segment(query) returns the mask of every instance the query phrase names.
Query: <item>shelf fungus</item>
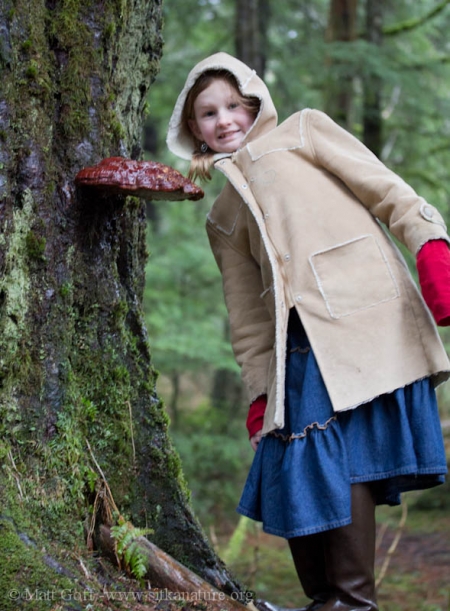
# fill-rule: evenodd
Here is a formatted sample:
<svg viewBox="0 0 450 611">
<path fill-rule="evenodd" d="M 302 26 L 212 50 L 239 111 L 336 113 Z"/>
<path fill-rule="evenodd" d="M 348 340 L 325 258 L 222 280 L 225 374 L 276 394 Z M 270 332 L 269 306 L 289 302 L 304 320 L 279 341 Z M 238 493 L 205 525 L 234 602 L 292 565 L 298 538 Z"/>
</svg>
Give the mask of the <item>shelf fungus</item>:
<svg viewBox="0 0 450 611">
<path fill-rule="evenodd" d="M 75 183 L 77 187 L 87 188 L 94 188 L 105 193 L 121 195 L 129 195 L 151 200 L 181 201 L 186 199 L 193 200 L 200 200 L 204 195 L 203 190 L 174 169 L 158 162 L 150 161 L 139 161 L 117 157 L 112 157 L 103 160 L 95 166 L 82 169 L 75 177 Z"/>
</svg>

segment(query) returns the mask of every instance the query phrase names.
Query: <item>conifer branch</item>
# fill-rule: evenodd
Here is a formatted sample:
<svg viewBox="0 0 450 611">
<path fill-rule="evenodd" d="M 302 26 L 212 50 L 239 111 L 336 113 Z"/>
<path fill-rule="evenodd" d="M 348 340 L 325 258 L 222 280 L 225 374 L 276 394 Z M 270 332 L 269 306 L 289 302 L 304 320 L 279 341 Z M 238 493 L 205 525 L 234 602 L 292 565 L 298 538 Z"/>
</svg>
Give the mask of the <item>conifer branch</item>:
<svg viewBox="0 0 450 611">
<path fill-rule="evenodd" d="M 447 5 L 450 4 L 450 0 L 442 0 L 438 5 L 422 16 L 411 19 L 392 25 L 383 27 L 383 32 L 384 36 L 394 36 L 418 28 L 444 10 Z"/>
</svg>

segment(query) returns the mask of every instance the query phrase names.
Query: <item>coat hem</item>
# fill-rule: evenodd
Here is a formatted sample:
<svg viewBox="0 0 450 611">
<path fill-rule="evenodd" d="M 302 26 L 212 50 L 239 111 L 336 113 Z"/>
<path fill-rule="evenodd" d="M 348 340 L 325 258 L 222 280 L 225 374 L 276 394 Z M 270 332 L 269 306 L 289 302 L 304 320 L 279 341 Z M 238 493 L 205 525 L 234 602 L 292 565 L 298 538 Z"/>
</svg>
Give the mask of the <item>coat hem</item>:
<svg viewBox="0 0 450 611">
<path fill-rule="evenodd" d="M 337 408 L 333 407 L 334 412 L 338 413 L 352 410 L 372 402 L 382 396 L 391 394 L 412 384 L 423 381 L 427 379 L 431 379 L 434 387 L 436 387 L 435 380 L 442 380 L 438 383 L 444 383 L 450 376 L 450 369 L 441 369 L 441 370 L 427 374 L 423 376 L 415 378 L 410 381 L 408 381 L 404 384 L 395 388 L 373 396 L 358 403 L 347 407 Z"/>
<path fill-rule="evenodd" d="M 425 375 L 408 382 L 403 385 L 388 391 L 375 395 L 356 404 L 338 409 L 332 404 L 333 410 L 335 415 L 348 411 L 353 410 L 368 404 L 382 396 L 391 394 L 402 388 L 404 388 L 410 385 L 430 378 L 435 388 L 439 385 L 447 381 L 450 377 L 450 369 L 443 369 L 436 372 Z M 284 426 L 284 423 L 273 422 L 272 425 L 269 425 L 263 429 L 263 436 L 267 436 L 275 433 Z"/>
</svg>

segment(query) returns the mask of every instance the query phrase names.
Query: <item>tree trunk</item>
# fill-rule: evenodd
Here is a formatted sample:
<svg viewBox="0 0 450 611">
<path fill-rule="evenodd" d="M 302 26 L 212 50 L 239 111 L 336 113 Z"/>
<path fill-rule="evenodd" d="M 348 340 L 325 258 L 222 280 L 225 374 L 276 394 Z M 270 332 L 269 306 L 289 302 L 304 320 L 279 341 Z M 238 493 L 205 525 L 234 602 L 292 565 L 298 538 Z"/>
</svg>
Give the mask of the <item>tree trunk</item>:
<svg viewBox="0 0 450 611">
<path fill-rule="evenodd" d="M 363 82 L 364 93 L 363 110 L 363 140 L 367 147 L 376 155 L 380 157 L 382 145 L 382 131 L 381 96 L 382 81 L 378 74 L 370 72 L 365 74 Z M 383 0 L 366 0 L 366 37 L 369 42 L 374 45 L 374 53 L 378 47 L 381 47 L 383 35 L 382 31 L 383 19 Z"/>
<path fill-rule="evenodd" d="M 264 78 L 267 55 L 267 31 L 269 16 L 269 0 L 236 0 L 235 19 L 235 42 L 236 54 L 239 59 L 256 71 L 261 78 Z"/>
<path fill-rule="evenodd" d="M 228 427 L 236 417 L 242 417 L 242 407 L 245 402 L 242 382 L 239 373 L 226 368 L 219 368 L 214 373 L 211 395 L 211 403 L 214 408 L 222 411 L 228 417 L 223 421 Z"/>
<path fill-rule="evenodd" d="M 0 412 L 1 416 L 0 527 L 9 535 L 0 542 L 0 554 L 10 559 L 0 589 L 28 584 L 34 561 L 21 558 L 40 550 L 59 541 L 67 549 L 82 550 L 81 520 L 91 512 L 98 472 L 93 459 L 101 466 L 118 507 L 136 526 L 152 527 L 154 543 L 220 587 L 231 591 L 236 587 L 211 549 L 191 511 L 179 461 L 167 435 L 168 420 L 156 392 L 141 304 L 144 282 L 146 220 L 144 202 L 135 198 L 101 195 L 80 198 L 72 183 L 77 171 L 109 156 L 139 157 L 146 93 L 158 70 L 162 47 L 160 0 L 46 0 L 3 0 L 0 10 L 0 229 Z"/>
<path fill-rule="evenodd" d="M 240 409 L 244 404 L 244 386 L 239 372 L 222 367 L 215 370 L 213 377 L 210 398 L 213 408 L 220 410 L 225 417 L 221 419 L 221 426 L 228 427 L 236 417 L 242 416 L 242 410 Z M 224 321 L 224 339 L 229 342 L 231 341 L 230 334 L 230 324 L 227 317 Z"/>
<path fill-rule="evenodd" d="M 172 415 L 172 422 L 175 427 L 179 424 L 179 408 L 180 386 L 180 373 L 177 371 L 173 371 L 170 376 L 171 384 L 171 388 L 170 407 Z"/>
<path fill-rule="evenodd" d="M 350 128 L 350 116 L 353 97 L 353 69 L 347 62 L 335 60 L 329 56 L 328 60 L 329 76 L 326 97 L 326 112 L 344 127 Z M 349 42 L 356 39 L 357 9 L 358 0 L 330 0 L 329 16 L 326 40 L 330 43 Z"/>
</svg>

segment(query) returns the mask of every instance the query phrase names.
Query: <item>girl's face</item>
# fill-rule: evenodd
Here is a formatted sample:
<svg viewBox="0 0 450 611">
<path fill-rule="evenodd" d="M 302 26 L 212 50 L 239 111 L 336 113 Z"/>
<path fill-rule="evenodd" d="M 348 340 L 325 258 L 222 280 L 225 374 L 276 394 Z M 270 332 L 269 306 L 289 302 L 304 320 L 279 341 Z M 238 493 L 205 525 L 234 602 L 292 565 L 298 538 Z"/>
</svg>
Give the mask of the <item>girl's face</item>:
<svg viewBox="0 0 450 611">
<path fill-rule="evenodd" d="M 254 114 L 242 106 L 240 95 L 226 80 L 216 79 L 196 97 L 194 104 L 194 119 L 189 121 L 189 127 L 197 139 L 205 142 L 211 150 L 217 153 L 231 153 L 237 150 L 254 121 Z"/>
</svg>

